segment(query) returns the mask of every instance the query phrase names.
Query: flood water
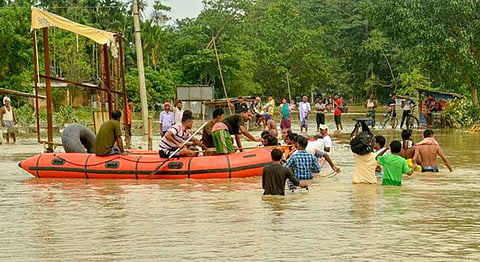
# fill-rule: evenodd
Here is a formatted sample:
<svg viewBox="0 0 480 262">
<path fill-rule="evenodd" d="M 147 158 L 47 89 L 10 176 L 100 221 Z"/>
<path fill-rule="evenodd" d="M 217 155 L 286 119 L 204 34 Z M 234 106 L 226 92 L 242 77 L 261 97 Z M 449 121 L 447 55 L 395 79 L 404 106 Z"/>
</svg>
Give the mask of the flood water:
<svg viewBox="0 0 480 262">
<path fill-rule="evenodd" d="M 454 167 L 454 173 L 448 173 L 442 163 L 440 174 L 416 174 L 400 187 L 384 187 L 377 185 L 352 185 L 353 166 L 351 153 L 345 143 L 353 124 L 351 120 L 346 123 L 345 132 L 334 138 L 333 159 L 343 172 L 333 178 L 314 178 L 308 191 L 303 189 L 287 193 L 286 197 L 262 197 L 261 178 L 222 180 L 168 180 L 160 181 L 53 179 L 34 179 L 19 168 L 16 163 L 27 155 L 15 153 L 12 146 L 0 146 L 1 163 L 0 188 L 1 231 L 0 261 L 123 261 L 130 260 L 183 261 L 188 260 L 211 261 L 327 261 L 353 260 L 370 261 L 374 260 L 399 261 L 407 260 L 422 261 L 459 261 L 480 260 L 480 135 L 457 130 L 439 131 L 436 136 Z M 399 138 L 399 131 L 376 131 L 387 136 L 389 142 L 394 137 Z M 420 140 L 421 132 L 415 132 L 415 141 Z M 331 173 L 327 166 L 323 173 Z"/>
</svg>

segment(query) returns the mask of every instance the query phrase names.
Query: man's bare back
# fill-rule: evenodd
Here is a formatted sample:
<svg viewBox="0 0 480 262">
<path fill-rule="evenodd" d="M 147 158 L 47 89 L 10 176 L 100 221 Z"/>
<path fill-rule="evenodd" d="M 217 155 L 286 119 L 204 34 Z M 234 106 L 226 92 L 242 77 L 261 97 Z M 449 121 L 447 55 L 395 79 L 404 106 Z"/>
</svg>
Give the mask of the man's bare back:
<svg viewBox="0 0 480 262">
<path fill-rule="evenodd" d="M 425 139 L 417 144 L 416 143 L 413 159 L 415 163 L 414 168 L 416 167 L 417 163 L 421 163 L 422 167 L 422 172 L 429 171 L 438 172 L 437 163 L 436 159 L 438 154 L 439 155 L 451 173 L 453 171 L 451 166 L 443 151 L 438 143 L 434 140 L 433 135 L 433 131 L 428 130 L 432 133 L 427 133 L 428 137 L 424 135 Z"/>
</svg>

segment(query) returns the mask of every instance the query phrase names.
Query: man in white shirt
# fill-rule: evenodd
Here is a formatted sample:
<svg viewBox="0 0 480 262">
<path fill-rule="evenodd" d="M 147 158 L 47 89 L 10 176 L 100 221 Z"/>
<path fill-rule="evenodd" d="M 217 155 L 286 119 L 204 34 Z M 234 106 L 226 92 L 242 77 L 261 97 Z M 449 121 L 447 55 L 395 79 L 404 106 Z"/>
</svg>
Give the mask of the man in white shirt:
<svg viewBox="0 0 480 262">
<path fill-rule="evenodd" d="M 322 150 L 328 153 L 331 152 L 332 144 L 332 140 L 329 134 L 328 133 L 328 127 L 326 124 L 322 124 L 318 127 L 320 128 L 320 132 L 323 138 L 323 142 L 324 150 Z"/>
<path fill-rule="evenodd" d="M 311 112 L 310 104 L 308 101 L 308 97 L 303 95 L 302 100 L 299 104 L 299 108 L 298 109 L 299 113 L 300 127 L 300 132 L 302 132 L 304 128 L 306 134 L 308 131 L 308 117 L 310 110 Z"/>
<path fill-rule="evenodd" d="M 174 111 L 174 124 L 181 124 L 182 122 L 183 112 L 184 114 L 183 106 L 182 102 L 180 100 L 176 102 L 175 107 L 173 111 Z"/>
</svg>

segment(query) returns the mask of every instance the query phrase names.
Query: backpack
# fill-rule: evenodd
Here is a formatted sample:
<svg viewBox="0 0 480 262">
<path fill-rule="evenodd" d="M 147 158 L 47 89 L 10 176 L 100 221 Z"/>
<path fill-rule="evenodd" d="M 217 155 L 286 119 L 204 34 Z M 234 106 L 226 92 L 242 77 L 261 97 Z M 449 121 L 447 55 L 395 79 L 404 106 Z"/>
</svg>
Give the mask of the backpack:
<svg viewBox="0 0 480 262">
<path fill-rule="evenodd" d="M 366 125 L 365 122 L 361 122 L 362 128 L 362 132 L 361 132 L 350 141 L 351 151 L 359 155 L 364 155 L 374 151 L 373 150 L 375 143 L 375 138 L 372 133 Z"/>
</svg>

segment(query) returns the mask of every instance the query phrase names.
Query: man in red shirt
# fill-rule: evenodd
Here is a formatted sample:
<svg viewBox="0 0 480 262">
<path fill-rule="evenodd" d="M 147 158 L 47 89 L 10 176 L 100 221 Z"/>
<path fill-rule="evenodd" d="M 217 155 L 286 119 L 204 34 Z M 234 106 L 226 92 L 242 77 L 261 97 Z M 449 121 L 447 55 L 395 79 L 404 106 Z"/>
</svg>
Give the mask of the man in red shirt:
<svg viewBox="0 0 480 262">
<path fill-rule="evenodd" d="M 343 100 L 340 98 L 338 94 L 335 94 L 334 97 L 334 105 L 335 109 L 334 114 L 334 118 L 337 130 L 343 130 L 341 119 L 343 104 Z"/>
</svg>

